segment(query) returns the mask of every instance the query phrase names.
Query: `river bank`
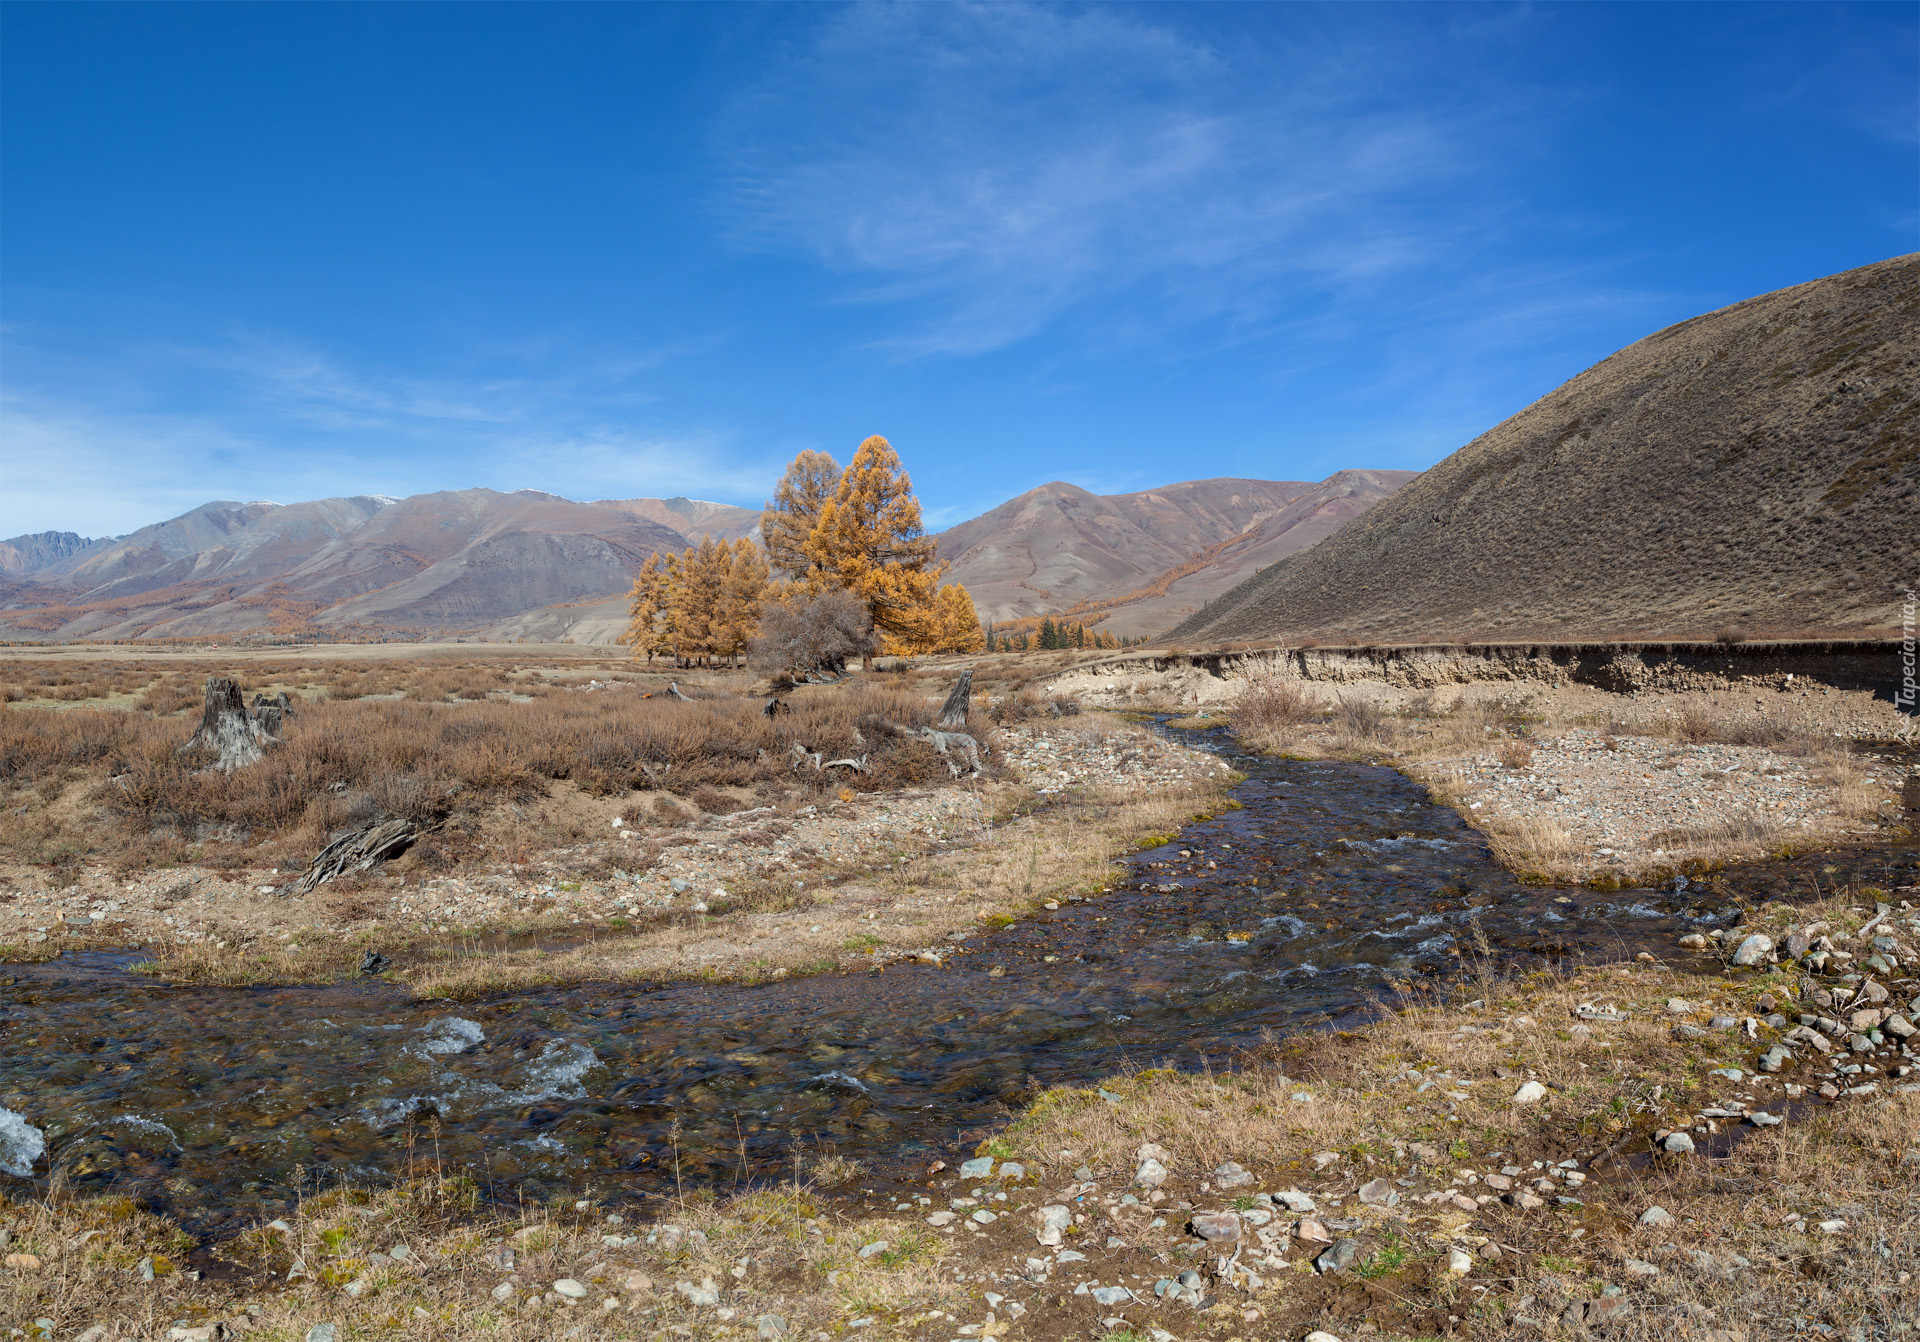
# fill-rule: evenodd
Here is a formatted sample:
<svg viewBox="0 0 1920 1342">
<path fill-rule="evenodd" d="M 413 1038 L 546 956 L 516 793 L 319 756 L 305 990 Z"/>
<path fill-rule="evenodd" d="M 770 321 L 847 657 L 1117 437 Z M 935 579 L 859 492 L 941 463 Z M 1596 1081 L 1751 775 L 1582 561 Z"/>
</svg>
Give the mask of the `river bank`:
<svg viewBox="0 0 1920 1342">
<path fill-rule="evenodd" d="M 1762 1337 L 1773 1320 L 1889 1338 L 1911 1307 L 1917 1112 L 1893 1014 L 1914 1014 L 1914 852 L 1903 838 L 1706 871 L 1641 890 L 1528 886 L 1451 807 L 1395 770 L 1351 761 L 1244 757 L 1210 714 L 1179 738 L 1210 787 L 1243 773 L 1231 810 L 1177 803 L 1178 833 L 1052 900 L 1018 889 L 1019 876 L 1058 867 L 1055 834 L 982 848 L 1023 902 L 1005 924 L 973 911 L 923 960 L 924 923 L 895 945 L 841 949 L 864 973 L 604 989 L 563 977 L 478 992 L 458 1016 L 367 981 L 244 992 L 132 982 L 124 965 L 76 954 L 14 970 L 15 1025 L 0 1042 L 4 1103 L 43 1122 L 63 1173 L 38 1196 L 2 1207 L 9 1314 L 98 1342 L 208 1329 L 295 1340 L 326 1324 L 345 1337 L 1074 1337 L 1519 1336 L 1594 1329 L 1610 1336 Z M 1105 814 L 1118 794 L 1096 789 L 1129 738 L 1116 727 L 1067 741 L 1047 725 L 1003 743 L 1029 795 Z M 911 857 L 918 885 L 966 856 L 936 842 Z M 1783 961 L 1731 964 L 1758 931 Z M 1345 1240 L 1351 1260 L 1323 1273 L 1317 1261 Z M 106 995 L 116 994 L 111 1038 L 96 1034 Z M 1693 1155 L 1664 1150 L 1668 1132 L 1687 1133 Z"/>
</svg>

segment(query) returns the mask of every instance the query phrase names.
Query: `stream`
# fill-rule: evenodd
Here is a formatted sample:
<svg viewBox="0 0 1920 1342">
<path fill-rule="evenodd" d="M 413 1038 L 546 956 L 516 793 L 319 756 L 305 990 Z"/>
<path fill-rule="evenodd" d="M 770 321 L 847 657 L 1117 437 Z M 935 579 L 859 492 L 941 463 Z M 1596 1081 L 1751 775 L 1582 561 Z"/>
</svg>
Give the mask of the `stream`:
<svg viewBox="0 0 1920 1342">
<path fill-rule="evenodd" d="M 418 1003 L 383 985 L 234 989 L 171 988 L 129 971 L 138 952 L 70 954 L 44 964 L 0 968 L 0 1185 L 44 1184 L 55 1166 L 78 1188 L 123 1192 L 205 1234 L 231 1233 L 288 1211 L 300 1193 L 341 1181 L 383 1183 L 419 1163 L 468 1172 L 498 1201 L 581 1196 L 619 1207 L 699 1185 L 729 1187 L 793 1174 L 796 1159 L 832 1150 L 866 1165 L 872 1188 L 971 1146 L 1043 1087 L 1090 1083 L 1127 1066 L 1220 1064 L 1263 1040 L 1370 1010 L 1397 983 L 1450 976 L 1485 947 L 1508 969 L 1670 948 L 1677 930 L 1727 917 L 1724 893 L 1533 888 L 1516 883 L 1458 816 L 1388 767 L 1243 757 L 1222 732 L 1180 734 L 1248 774 L 1233 794 L 1244 808 L 1186 826 L 1175 843 L 1133 855 L 1113 890 L 966 940 L 944 966 L 913 963 L 745 987 L 688 983 L 537 990 L 474 1004 Z M 1749 874 L 1784 894 L 1797 878 L 1783 867 Z"/>
</svg>

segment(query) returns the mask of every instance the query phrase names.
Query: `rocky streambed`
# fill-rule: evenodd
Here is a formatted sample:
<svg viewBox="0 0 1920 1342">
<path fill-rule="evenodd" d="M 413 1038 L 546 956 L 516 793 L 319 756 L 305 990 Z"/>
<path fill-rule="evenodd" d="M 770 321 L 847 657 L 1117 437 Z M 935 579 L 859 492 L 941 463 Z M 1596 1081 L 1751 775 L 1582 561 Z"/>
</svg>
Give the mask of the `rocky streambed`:
<svg viewBox="0 0 1920 1342">
<path fill-rule="evenodd" d="M 222 990 L 161 986 L 132 971 L 138 952 L 70 954 L 48 964 L 8 967 L 0 986 L 0 1167 L 13 1177 L 125 1192 L 213 1235 L 278 1216 L 315 1185 L 389 1180 L 422 1163 L 467 1171 L 496 1199 L 594 1198 L 599 1205 L 646 1202 L 684 1187 L 780 1178 L 828 1154 L 861 1162 L 870 1188 L 971 1147 L 987 1129 L 1048 1085 L 1082 1083 L 1142 1060 L 1188 1066 L 1225 1059 L 1262 1038 L 1368 1012 L 1401 984 L 1453 975 L 1464 957 L 1487 955 L 1518 965 L 1669 951 L 1679 935 L 1737 920 L 1727 895 L 1706 887 L 1613 893 L 1522 886 L 1494 862 L 1478 835 L 1396 771 L 1364 765 L 1235 757 L 1238 809 L 1191 822 L 1173 841 L 1136 855 L 1115 888 L 959 937 L 943 960 L 743 987 L 692 983 L 531 991 L 447 1009 L 374 985 Z M 1218 733 L 1188 733 L 1191 742 L 1231 757 L 1232 743 Z"/>
</svg>

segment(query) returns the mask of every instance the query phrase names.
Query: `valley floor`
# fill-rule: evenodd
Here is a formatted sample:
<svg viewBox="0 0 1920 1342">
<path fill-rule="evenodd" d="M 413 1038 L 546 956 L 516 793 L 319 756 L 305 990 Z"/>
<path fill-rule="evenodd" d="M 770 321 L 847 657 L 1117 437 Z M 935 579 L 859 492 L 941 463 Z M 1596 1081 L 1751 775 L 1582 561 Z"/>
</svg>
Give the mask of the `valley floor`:
<svg viewBox="0 0 1920 1342">
<path fill-rule="evenodd" d="M 1392 762 L 1459 807 L 1512 868 L 1541 880 L 1666 884 L 1688 875 L 1715 915 L 1666 954 L 1513 978 L 1468 957 L 1458 981 L 1384 1002 L 1372 1023 L 1284 1038 L 1211 1075 L 1147 1066 L 1041 1095 L 966 1160 L 884 1187 L 844 1160 L 813 1167 L 802 1182 L 733 1195 L 691 1189 L 639 1226 L 590 1201 L 502 1212 L 463 1178 L 427 1166 L 403 1186 L 325 1193 L 282 1221 L 206 1247 L 123 1201 L 21 1184 L 0 1209 L 0 1306 L 25 1336 L 88 1339 L 606 1338 L 1231 1339 L 1330 1337 L 1907 1338 L 1920 1317 L 1920 1088 L 1912 1039 L 1920 998 L 1920 871 L 1897 785 L 1913 763 L 1898 747 L 1835 751 L 1817 722 L 1738 742 L 1689 702 L 1489 692 L 1415 701 L 1379 687 L 1283 702 L 1278 711 L 1158 687 L 1123 702 L 1233 722 L 1245 745 Z M 932 956 L 986 923 L 1102 887 L 1117 855 L 1218 804 L 1227 768 L 1108 713 L 1007 722 L 994 733 L 997 779 L 787 799 L 658 822 L 663 794 L 616 828 L 634 800 L 553 786 L 520 807 L 525 834 L 578 834 L 489 865 L 369 875 L 292 900 L 285 871 L 187 864 L 162 873 L 14 866 L 6 939 L 19 960 L 86 945 L 147 943 L 158 974 L 184 982 L 312 981 L 340 975 L 375 948 L 418 996 L 478 995 L 542 983 L 694 976 L 739 980 Z M 1805 852 L 1806 895 L 1771 896 L 1723 871 L 1735 855 Z"/>
</svg>

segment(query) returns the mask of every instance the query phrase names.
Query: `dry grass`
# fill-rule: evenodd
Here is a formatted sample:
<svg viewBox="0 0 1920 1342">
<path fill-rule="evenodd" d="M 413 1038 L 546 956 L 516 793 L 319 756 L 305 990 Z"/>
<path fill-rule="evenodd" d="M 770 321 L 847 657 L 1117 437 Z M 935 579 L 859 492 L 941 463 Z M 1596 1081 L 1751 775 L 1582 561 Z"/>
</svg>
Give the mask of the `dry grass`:
<svg viewBox="0 0 1920 1342">
<path fill-rule="evenodd" d="M 645 930 L 596 937 L 569 950 L 489 952 L 478 942 L 471 951 L 448 950 L 397 969 L 392 976 L 420 997 L 471 999 L 555 984 L 653 982 L 676 979 L 750 983 L 797 973 L 880 967 L 901 956 L 946 954 L 948 933 L 1027 917 L 1046 901 L 1099 892 L 1115 879 L 1117 859 L 1148 837 L 1177 829 L 1196 807 L 1218 799 L 1218 784 L 1199 788 L 1105 795 L 1078 794 L 1030 814 L 996 818 L 995 825 L 960 837 L 961 846 L 895 856 L 890 870 L 838 873 L 824 869 L 742 888 L 737 900 L 713 914 L 665 913 Z M 1026 804 L 1018 794 L 1003 794 L 1002 802 Z"/>
<path fill-rule="evenodd" d="M 706 1193 L 657 1207 L 658 1223 L 676 1231 L 619 1244 L 635 1231 L 591 1204 L 524 1207 L 516 1214 L 482 1207 L 471 1180 L 422 1175 L 389 1190 L 337 1188 L 309 1198 L 277 1228 L 263 1226 L 205 1248 L 167 1222 L 141 1213 L 124 1199 L 75 1197 L 58 1190 L 43 1200 L 0 1202 L 13 1252 L 32 1253 L 41 1265 L 0 1275 L 0 1311 L 12 1321 L 51 1320 L 53 1338 L 69 1338 L 98 1325 L 108 1338 L 161 1336 L 180 1319 L 274 1342 L 294 1342 L 316 1323 L 332 1322 L 342 1337 L 401 1337 L 458 1342 L 482 1336 L 508 1342 L 545 1342 L 553 1336 L 627 1338 L 733 1321 L 751 1338 L 758 1316 L 776 1313 L 795 1337 L 860 1316 L 957 1305 L 962 1290 L 940 1272 L 951 1245 L 919 1226 L 879 1216 L 854 1221 L 827 1210 L 806 1185 L 793 1185 L 718 1197 Z M 675 1287 L 713 1284 L 722 1303 L 703 1308 Z M 578 1281 L 585 1293 L 577 1303 L 551 1290 L 561 1280 Z M 887 1239 L 887 1252 L 861 1258 L 860 1246 Z M 192 1279 L 217 1262 L 219 1280 Z"/>
<path fill-rule="evenodd" d="M 687 703 L 625 691 L 556 695 L 529 704 L 492 701 L 443 705 L 407 700 L 318 701 L 301 707 L 266 763 L 226 775 L 208 770 L 199 755 L 180 753 L 185 725 L 144 714 L 94 709 L 15 709 L 0 715 L 0 783 L 27 812 L 0 843 L 27 862 L 131 855 L 134 864 L 152 860 L 155 841 L 253 843 L 296 836 L 308 846 L 339 827 L 400 816 L 427 826 L 504 801 L 526 802 L 560 779 L 595 797 L 653 788 L 725 807 L 724 788 L 872 792 L 947 780 L 949 770 L 930 745 L 892 729 L 929 723 L 935 708 L 922 694 L 858 683 L 846 689 L 794 695 L 790 712 L 767 718 L 758 699 L 718 697 Z M 865 772 L 797 770 L 789 753 L 796 743 L 831 758 L 866 759 Z M 115 828 L 98 824 L 96 808 L 116 818 Z"/>
</svg>

